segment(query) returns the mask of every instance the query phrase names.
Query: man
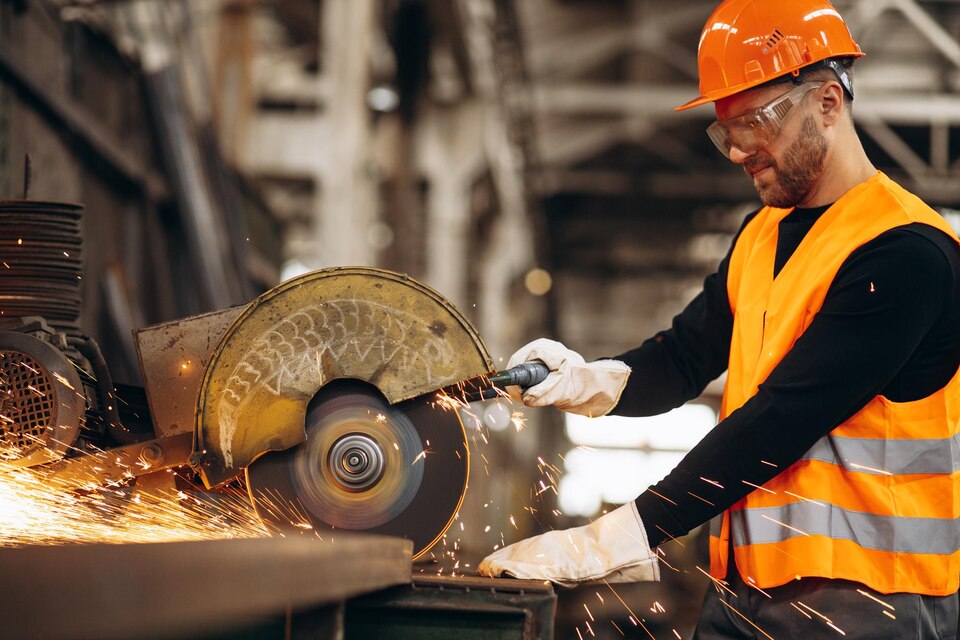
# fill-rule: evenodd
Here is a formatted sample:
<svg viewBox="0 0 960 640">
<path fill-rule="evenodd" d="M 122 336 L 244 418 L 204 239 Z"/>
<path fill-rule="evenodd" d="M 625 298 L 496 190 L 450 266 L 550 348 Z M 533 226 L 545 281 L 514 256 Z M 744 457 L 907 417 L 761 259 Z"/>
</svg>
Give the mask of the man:
<svg viewBox="0 0 960 640">
<path fill-rule="evenodd" d="M 530 538 L 495 552 L 478 567 L 482 574 L 550 579 L 562 585 L 597 580 L 659 579 L 655 547 L 713 518 L 710 537 L 711 575 L 719 582 L 706 595 L 695 638 L 837 638 L 841 629 L 846 638 L 955 638 L 957 628 L 960 545 L 960 254 L 955 234 L 937 213 L 871 166 L 852 124 L 852 62 L 862 55 L 838 12 L 825 0 L 725 0 L 706 23 L 698 52 L 701 96 L 679 109 L 714 102 L 717 120 L 707 131 L 720 150 L 748 174 L 765 206 L 747 218 L 717 272 L 706 279 L 703 290 L 674 320 L 672 328 L 617 358 L 589 363 L 557 342 L 539 339 L 515 353 L 510 363 L 541 359 L 553 370 L 547 380 L 523 393 L 524 403 L 587 414 L 653 415 L 697 397 L 709 381 L 728 370 L 720 422 L 661 483 L 587 526 Z"/>
</svg>

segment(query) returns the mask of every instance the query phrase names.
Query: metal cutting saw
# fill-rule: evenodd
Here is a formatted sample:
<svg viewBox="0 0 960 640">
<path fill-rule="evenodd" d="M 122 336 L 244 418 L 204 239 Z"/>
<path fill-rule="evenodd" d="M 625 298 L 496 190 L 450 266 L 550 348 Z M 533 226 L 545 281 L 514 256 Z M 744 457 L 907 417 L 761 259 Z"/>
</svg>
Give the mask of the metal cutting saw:
<svg viewBox="0 0 960 640">
<path fill-rule="evenodd" d="M 469 446 L 457 402 L 445 402 L 445 394 L 468 399 L 491 396 L 495 386 L 535 384 L 546 376 L 546 367 L 524 366 L 508 372 L 496 372 L 489 354 L 469 321 L 436 291 L 402 274 L 361 267 L 318 270 L 285 282 L 243 306 L 149 327 L 135 333 L 153 427 L 152 437 L 82 455 L 63 438 L 82 431 L 83 411 L 53 418 L 48 424 L 31 424 L 35 440 L 46 441 L 44 456 L 20 456 L 22 466 L 42 465 L 53 482 L 101 484 L 135 475 L 144 481 L 168 468 L 190 465 L 210 490 L 244 476 L 247 490 L 259 517 L 273 531 L 298 528 L 355 530 L 400 536 L 413 540 L 415 559 L 437 542 L 451 524 L 464 497 L 469 473 Z M 0 332 L 0 384 L 23 369 L 13 364 L 28 357 L 51 394 L 74 399 L 82 385 L 67 379 L 77 364 L 36 333 Z M 0 436 L 7 440 L 18 429 L 16 399 L 9 388 Z"/>
</svg>

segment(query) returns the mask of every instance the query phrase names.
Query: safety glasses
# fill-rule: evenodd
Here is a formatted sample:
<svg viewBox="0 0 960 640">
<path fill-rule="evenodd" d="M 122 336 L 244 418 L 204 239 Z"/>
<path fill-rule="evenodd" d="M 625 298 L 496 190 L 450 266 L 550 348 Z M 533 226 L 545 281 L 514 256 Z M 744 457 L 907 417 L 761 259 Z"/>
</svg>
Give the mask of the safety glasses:
<svg viewBox="0 0 960 640">
<path fill-rule="evenodd" d="M 751 153 L 770 143 L 780 134 L 784 122 L 795 106 L 799 104 L 808 92 L 823 85 L 823 82 L 810 82 L 802 84 L 785 94 L 776 98 L 767 104 L 752 110 L 744 114 L 720 121 L 716 121 L 707 128 L 708 135 L 719 150 L 729 159 L 730 149 L 734 146 L 745 153 Z"/>
</svg>

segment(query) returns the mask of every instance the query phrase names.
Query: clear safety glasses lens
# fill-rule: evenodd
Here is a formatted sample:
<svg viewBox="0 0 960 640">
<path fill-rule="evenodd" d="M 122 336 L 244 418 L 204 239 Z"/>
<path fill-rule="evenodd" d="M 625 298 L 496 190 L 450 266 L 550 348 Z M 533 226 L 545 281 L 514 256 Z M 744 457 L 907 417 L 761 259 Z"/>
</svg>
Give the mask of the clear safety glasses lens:
<svg viewBox="0 0 960 640">
<path fill-rule="evenodd" d="M 760 107 L 739 116 L 712 123 L 707 129 L 708 136 L 718 149 L 729 159 L 731 147 L 736 147 L 744 153 L 752 153 L 773 141 L 778 136 L 787 117 L 808 92 L 823 85 L 823 83 L 803 83 L 789 92 Z"/>
</svg>

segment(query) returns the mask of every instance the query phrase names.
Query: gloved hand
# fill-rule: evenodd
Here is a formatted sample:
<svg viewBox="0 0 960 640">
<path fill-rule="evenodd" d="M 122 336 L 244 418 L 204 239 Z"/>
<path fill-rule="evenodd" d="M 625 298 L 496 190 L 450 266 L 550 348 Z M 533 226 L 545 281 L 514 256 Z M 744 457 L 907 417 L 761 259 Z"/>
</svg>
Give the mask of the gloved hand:
<svg viewBox="0 0 960 640">
<path fill-rule="evenodd" d="M 524 362 L 541 361 L 552 371 L 544 381 L 523 391 L 521 399 L 525 405 L 534 407 L 554 406 L 562 410 L 592 417 L 604 416 L 617 405 L 631 371 L 629 366 L 619 360 L 602 360 L 586 363 L 583 357 L 556 341 L 541 338 L 526 345 L 513 354 L 508 363 L 509 368 Z"/>
<path fill-rule="evenodd" d="M 552 531 L 507 546 L 486 557 L 477 568 L 478 573 L 494 578 L 503 574 L 523 579 L 547 580 L 562 586 L 571 587 L 579 584 L 599 581 L 618 582 L 660 581 L 659 566 L 655 552 L 650 549 L 642 522 L 636 510 L 635 502 L 631 501 L 604 515 L 587 525 L 566 530 Z"/>
</svg>

